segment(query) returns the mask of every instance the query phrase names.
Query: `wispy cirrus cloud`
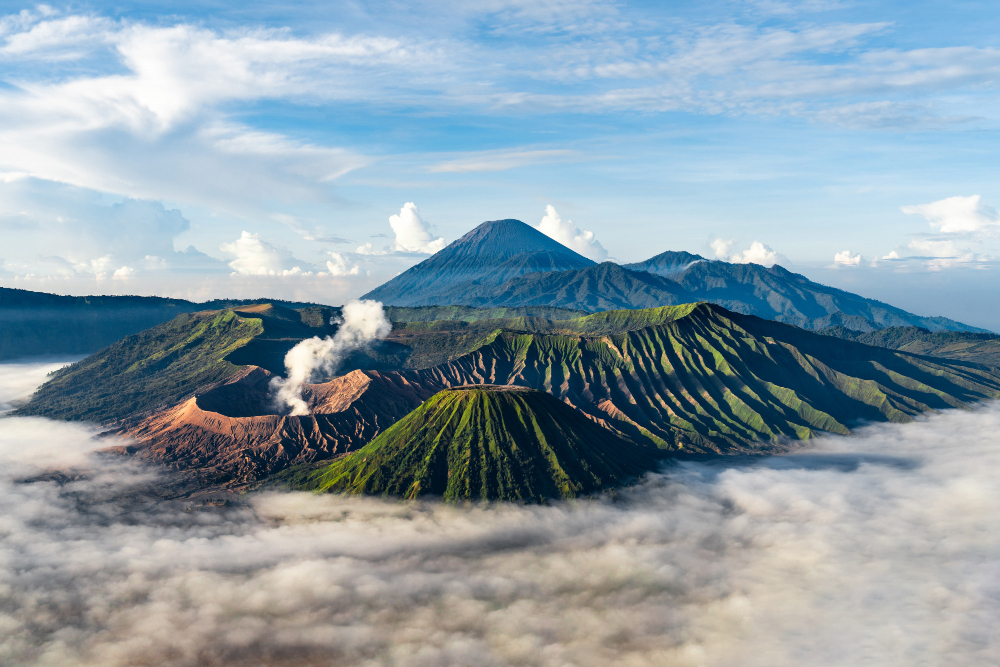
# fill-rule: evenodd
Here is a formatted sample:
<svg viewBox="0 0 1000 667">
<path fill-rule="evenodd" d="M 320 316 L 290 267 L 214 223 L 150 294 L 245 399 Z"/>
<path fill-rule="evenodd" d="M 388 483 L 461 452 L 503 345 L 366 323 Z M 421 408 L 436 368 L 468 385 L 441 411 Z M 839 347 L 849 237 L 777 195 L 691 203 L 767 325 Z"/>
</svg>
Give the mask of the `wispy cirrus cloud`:
<svg viewBox="0 0 1000 667">
<path fill-rule="evenodd" d="M 538 150 L 502 150 L 477 152 L 453 159 L 442 161 L 428 167 L 427 171 L 434 173 L 461 173 L 502 171 L 519 167 L 537 164 L 544 164 L 572 158 L 580 154 L 576 151 L 564 149 L 540 149 Z"/>
</svg>

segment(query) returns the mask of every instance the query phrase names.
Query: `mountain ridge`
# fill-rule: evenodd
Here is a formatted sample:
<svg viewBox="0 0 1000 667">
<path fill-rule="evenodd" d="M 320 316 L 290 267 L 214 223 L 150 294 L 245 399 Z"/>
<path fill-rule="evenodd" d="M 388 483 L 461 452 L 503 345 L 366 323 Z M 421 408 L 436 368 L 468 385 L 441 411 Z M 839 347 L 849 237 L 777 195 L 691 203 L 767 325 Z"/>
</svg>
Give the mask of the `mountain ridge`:
<svg viewBox="0 0 1000 667">
<path fill-rule="evenodd" d="M 840 325 L 865 332 L 892 326 L 919 326 L 931 330 L 986 331 L 948 318 L 916 315 L 885 303 L 821 284 L 781 267 L 724 262 L 681 251 L 665 251 L 644 261 L 620 265 L 613 262 L 596 263 L 577 254 L 522 222 L 506 219 L 481 224 L 449 246 L 362 297 L 376 299 L 390 306 L 443 306 L 460 305 L 484 308 L 513 307 L 551 307 L 589 311 L 649 308 L 700 301 L 712 302 L 739 313 L 751 314 L 815 330 Z"/>
</svg>

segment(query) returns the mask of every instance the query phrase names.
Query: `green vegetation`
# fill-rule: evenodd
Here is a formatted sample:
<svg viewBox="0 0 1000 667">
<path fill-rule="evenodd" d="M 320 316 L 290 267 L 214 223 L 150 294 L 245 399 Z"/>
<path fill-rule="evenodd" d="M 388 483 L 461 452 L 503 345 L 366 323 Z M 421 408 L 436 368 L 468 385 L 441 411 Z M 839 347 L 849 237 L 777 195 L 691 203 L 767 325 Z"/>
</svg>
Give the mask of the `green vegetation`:
<svg viewBox="0 0 1000 667">
<path fill-rule="evenodd" d="M 480 319 L 395 322 L 390 339 L 413 350 L 400 367 L 410 369 L 430 368 L 469 353 L 491 342 L 502 331 L 537 333 L 600 335 L 624 332 L 673 321 L 689 314 L 697 303 L 641 310 L 621 310 L 585 315 L 572 311 L 574 317 L 562 319 L 522 316 L 497 319 Z M 414 308 L 410 311 L 436 310 L 434 308 Z M 504 309 L 481 309 L 486 312 Z M 403 309 L 388 309 L 395 312 Z"/>
<path fill-rule="evenodd" d="M 850 340 L 869 345 L 903 351 L 914 354 L 936 356 L 979 363 L 1000 367 L 1000 335 L 987 333 L 955 332 L 944 331 L 934 332 L 918 327 L 891 327 L 866 333 L 854 331 L 841 326 L 824 329 L 820 333 Z"/>
<path fill-rule="evenodd" d="M 414 498 L 425 495 L 441 496 L 446 500 L 510 500 L 539 502 L 549 498 L 572 498 L 622 483 L 655 467 L 658 456 L 655 451 L 638 445 L 607 430 L 544 392 L 482 386 L 441 391 L 360 450 L 327 466 L 300 476 L 290 471 L 286 478 L 305 489 Z"/>
<path fill-rule="evenodd" d="M 222 380 L 235 373 L 239 368 L 227 361 L 225 357 L 263 332 L 261 319 L 243 319 L 230 310 L 208 313 L 182 314 L 167 323 L 128 337 L 77 363 L 60 370 L 36 392 L 31 401 L 14 413 L 24 415 L 41 415 L 59 419 L 105 421 L 172 404 L 194 393 L 197 389 Z"/>
<path fill-rule="evenodd" d="M 482 320 L 506 319 L 527 317 L 554 320 L 570 319 L 582 315 L 583 311 L 542 306 L 525 307 L 476 308 L 468 306 L 449 305 L 449 306 L 399 307 L 390 306 L 384 308 L 387 316 L 394 323 L 445 321 L 453 321 L 476 322 Z"/>
<path fill-rule="evenodd" d="M 650 442 L 664 448 L 696 452 L 769 451 L 787 441 L 808 438 L 821 431 L 845 434 L 856 424 L 871 421 L 907 421 L 919 413 L 965 405 L 976 400 L 1000 397 L 1000 379 L 996 372 L 967 364 L 904 354 L 816 334 L 794 327 L 730 312 L 708 303 L 675 312 L 677 318 L 662 324 L 605 336 L 501 332 L 488 344 L 443 366 L 406 375 L 409 382 L 427 384 L 443 373 L 451 382 L 515 384 L 542 390 L 567 401 L 634 440 Z"/>
<path fill-rule="evenodd" d="M 37 415 L 70 420 L 112 421 L 173 404 L 214 383 L 220 382 L 238 372 L 241 365 L 251 363 L 282 373 L 284 353 L 303 338 L 332 333 L 336 329 L 327 324 L 328 318 L 315 318 L 311 312 L 297 311 L 267 303 L 231 309 L 181 314 L 170 321 L 130 336 L 54 374 L 16 414 Z"/>
<path fill-rule="evenodd" d="M 75 355 L 92 353 L 128 336 L 170 320 L 182 313 L 257 305 L 271 302 L 262 299 L 248 300 L 217 300 L 201 304 L 179 299 L 131 296 L 66 296 L 0 287 L 0 360 L 47 355 Z M 287 308 L 311 306 L 307 304 L 273 301 Z"/>
<path fill-rule="evenodd" d="M 872 421 L 907 421 L 916 415 L 1000 396 L 998 371 L 971 363 L 913 355 L 813 333 L 792 326 L 734 313 L 712 304 L 689 304 L 641 311 L 615 311 L 562 320 L 523 317 L 495 320 L 397 323 L 389 340 L 347 360 L 339 372 L 377 368 L 400 386 L 415 387 L 422 397 L 449 386 L 486 383 L 519 385 L 545 392 L 574 406 L 634 443 L 693 453 L 771 451 L 820 432 L 847 433 L 857 424 Z M 294 310 L 267 303 L 230 310 L 184 315 L 122 341 L 54 375 L 19 412 L 68 419 L 117 420 L 174 403 L 234 374 L 243 365 L 254 364 L 281 374 L 285 352 L 303 338 L 335 332 L 328 320 L 335 310 L 316 307 Z M 383 414 L 380 399 L 365 408 L 378 416 L 382 430 L 403 413 Z"/>
</svg>

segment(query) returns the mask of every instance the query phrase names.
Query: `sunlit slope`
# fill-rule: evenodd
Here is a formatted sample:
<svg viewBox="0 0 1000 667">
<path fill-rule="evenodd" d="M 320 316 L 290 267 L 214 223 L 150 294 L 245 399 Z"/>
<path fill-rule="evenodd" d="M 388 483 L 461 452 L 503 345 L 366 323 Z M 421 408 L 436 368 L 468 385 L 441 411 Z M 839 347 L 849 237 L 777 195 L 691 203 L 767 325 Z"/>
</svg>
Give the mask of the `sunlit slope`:
<svg viewBox="0 0 1000 667">
<path fill-rule="evenodd" d="M 805 439 L 820 431 L 847 434 L 852 426 L 868 421 L 904 422 L 927 411 L 963 406 L 973 401 L 1000 396 L 1000 381 L 995 370 L 967 363 L 906 354 L 815 334 L 792 326 L 736 314 L 711 304 L 698 304 L 671 321 L 631 331 L 601 336 L 499 333 L 492 342 L 467 355 L 431 369 L 406 373 L 407 380 L 425 385 L 440 383 L 452 385 L 481 382 L 521 385 L 552 393 L 634 439 L 647 439 L 661 447 L 703 451 L 766 451 L 785 439 Z"/>
<path fill-rule="evenodd" d="M 311 309 L 297 311 L 270 304 L 260 304 L 241 308 L 182 314 L 169 321 L 123 339 L 84 359 L 57 372 L 17 413 L 61 419 L 104 421 L 117 420 L 155 408 L 170 406 L 206 387 L 231 377 L 247 364 L 282 370 L 284 353 L 301 339 L 333 331 L 323 313 L 315 317 Z"/>
<path fill-rule="evenodd" d="M 355 453 L 313 473 L 304 488 L 326 491 L 398 496 L 408 498 L 429 495 L 443 496 L 445 500 L 475 499 L 540 501 L 547 498 L 571 498 L 623 483 L 655 467 L 658 456 L 655 450 L 635 444 L 600 426 L 547 393 L 513 388 L 477 387 L 441 391 Z"/>
</svg>

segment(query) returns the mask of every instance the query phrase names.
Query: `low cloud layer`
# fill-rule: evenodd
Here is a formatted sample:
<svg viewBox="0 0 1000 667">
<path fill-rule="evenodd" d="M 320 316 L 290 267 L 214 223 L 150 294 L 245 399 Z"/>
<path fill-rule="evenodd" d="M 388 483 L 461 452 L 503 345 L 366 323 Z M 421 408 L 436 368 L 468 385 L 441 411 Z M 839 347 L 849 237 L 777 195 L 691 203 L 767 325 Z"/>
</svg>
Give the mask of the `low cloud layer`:
<svg viewBox="0 0 1000 667">
<path fill-rule="evenodd" d="M 299 494 L 252 496 L 247 507 L 203 508 L 144 500 L 142 489 L 155 486 L 149 472 L 120 462 L 91 460 L 89 478 L 71 482 L 16 483 L 29 472 L 34 447 L 48 447 L 42 467 L 61 459 L 79 465 L 85 452 L 99 444 L 88 427 L 29 419 L 6 420 L 0 430 L 0 663 L 11 664 L 130 666 L 254 665 L 680 665 L 985 665 L 1000 661 L 997 554 L 1000 550 L 1000 449 L 996 444 L 1000 407 L 991 404 L 975 411 L 950 411 L 916 424 L 865 428 L 856 438 L 823 438 L 798 454 L 760 460 L 676 464 L 615 498 L 537 507 L 459 507 Z"/>
</svg>

